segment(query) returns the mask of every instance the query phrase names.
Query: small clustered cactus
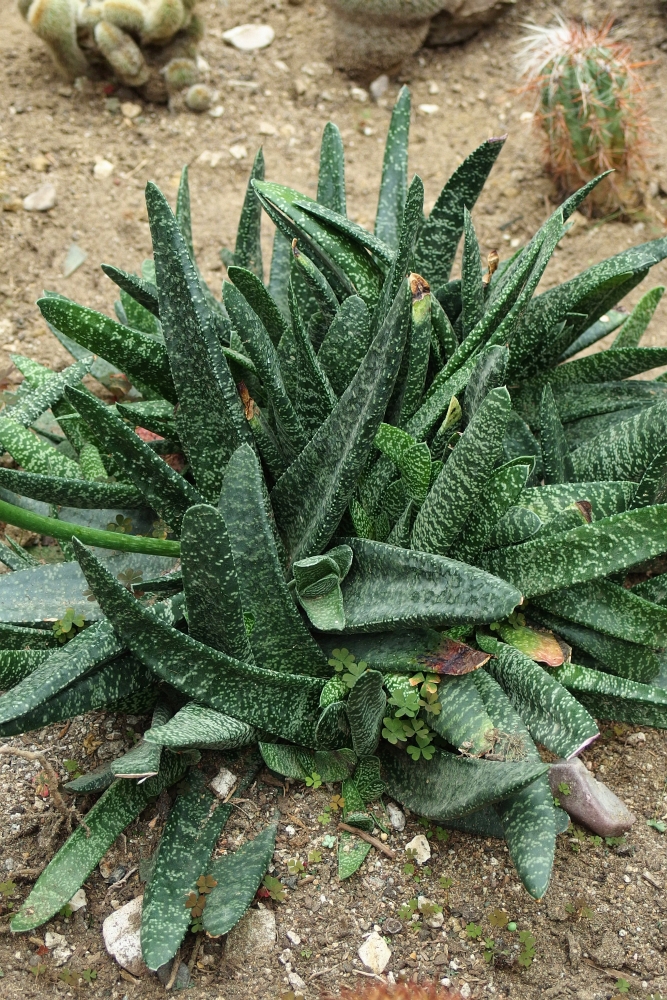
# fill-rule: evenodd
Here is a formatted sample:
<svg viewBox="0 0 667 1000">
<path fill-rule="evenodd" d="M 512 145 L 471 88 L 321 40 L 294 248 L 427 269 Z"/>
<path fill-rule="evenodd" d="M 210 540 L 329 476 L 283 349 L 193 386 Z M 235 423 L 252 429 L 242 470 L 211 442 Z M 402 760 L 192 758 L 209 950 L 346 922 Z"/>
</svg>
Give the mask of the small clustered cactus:
<svg viewBox="0 0 667 1000">
<path fill-rule="evenodd" d="M 610 41 L 611 20 L 598 29 L 576 21 L 559 18 L 555 24 L 547 27 L 530 25 L 519 57 L 526 90 L 536 96 L 535 123 L 543 134 L 545 163 L 563 195 L 569 195 L 582 184 L 605 171 L 615 171 L 597 189 L 588 202 L 588 211 L 601 213 L 637 208 L 642 201 L 638 184 L 643 170 L 643 150 L 646 127 L 642 98 L 643 84 L 636 71 L 640 64 L 632 61 L 630 47 L 625 43 Z"/>
<path fill-rule="evenodd" d="M 120 83 L 138 89 L 150 100 L 164 102 L 172 95 L 187 88 L 184 102 L 194 110 L 206 110 L 211 104 L 210 93 L 202 100 L 197 54 L 197 45 L 203 34 L 203 23 L 194 10 L 196 0 L 19 0 L 19 9 L 31 28 L 47 45 L 58 70 L 71 80 L 88 75 L 100 64 L 111 69 Z"/>
</svg>

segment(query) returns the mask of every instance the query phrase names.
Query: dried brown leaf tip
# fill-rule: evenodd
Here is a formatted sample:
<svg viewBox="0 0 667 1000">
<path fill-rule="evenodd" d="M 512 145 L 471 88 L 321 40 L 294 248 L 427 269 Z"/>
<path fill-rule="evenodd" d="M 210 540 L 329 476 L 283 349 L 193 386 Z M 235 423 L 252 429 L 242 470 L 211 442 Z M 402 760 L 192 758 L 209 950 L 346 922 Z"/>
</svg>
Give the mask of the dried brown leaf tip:
<svg viewBox="0 0 667 1000">
<path fill-rule="evenodd" d="M 251 420 L 254 416 L 255 404 L 244 382 L 240 382 L 237 387 L 244 409 L 245 416 L 247 420 Z"/>
<path fill-rule="evenodd" d="M 487 272 L 482 279 L 484 284 L 489 284 L 495 271 L 497 270 L 499 262 L 499 253 L 497 249 L 492 249 L 487 256 Z"/>
<path fill-rule="evenodd" d="M 430 293 L 430 285 L 422 276 L 413 272 L 408 277 L 409 286 L 413 301 L 418 301 L 420 300 Z"/>
</svg>

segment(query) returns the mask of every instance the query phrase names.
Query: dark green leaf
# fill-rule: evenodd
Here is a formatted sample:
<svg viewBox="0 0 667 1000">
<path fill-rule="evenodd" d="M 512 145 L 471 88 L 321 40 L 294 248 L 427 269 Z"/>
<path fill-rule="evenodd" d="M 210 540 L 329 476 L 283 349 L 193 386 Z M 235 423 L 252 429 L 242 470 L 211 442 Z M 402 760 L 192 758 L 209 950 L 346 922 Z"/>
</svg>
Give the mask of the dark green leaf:
<svg viewBox="0 0 667 1000">
<path fill-rule="evenodd" d="M 261 147 L 256 155 L 251 172 L 237 231 L 236 242 L 234 254 L 234 264 L 239 267 L 245 268 L 255 274 L 259 280 L 263 281 L 263 270 L 261 244 L 261 206 L 252 185 L 253 180 L 264 180 L 265 166 L 263 152 Z"/>
<path fill-rule="evenodd" d="M 346 200 L 344 154 L 343 143 L 338 127 L 330 121 L 325 125 L 321 143 L 319 169 L 317 197 L 317 202 L 342 215 L 346 215 Z"/>
<path fill-rule="evenodd" d="M 101 268 L 108 277 L 136 301 L 155 316 L 159 317 L 158 295 L 156 286 L 140 277 L 109 264 L 101 264 Z"/>
<path fill-rule="evenodd" d="M 386 706 L 386 697 L 383 690 L 383 675 L 375 670 L 366 670 L 356 682 L 347 700 L 347 713 L 354 751 L 360 758 L 374 753 L 378 743 Z"/>
<path fill-rule="evenodd" d="M 257 733 L 253 727 L 222 713 L 190 701 L 170 719 L 159 725 L 154 720 L 151 728 L 144 733 L 144 739 L 147 743 L 157 746 L 211 748 L 237 748 L 256 741 Z"/>
<path fill-rule="evenodd" d="M 278 824 L 277 818 L 273 823 L 264 828 L 254 839 L 245 843 L 234 853 L 218 858 L 211 863 L 208 870 L 217 884 L 208 895 L 202 919 L 203 926 L 208 934 L 215 937 L 225 934 L 235 926 L 249 907 L 269 865 L 274 851 Z"/>
<path fill-rule="evenodd" d="M 144 505 L 143 495 L 134 486 L 120 483 L 92 482 L 80 479 L 70 479 L 54 476 L 47 476 L 10 469 L 0 468 L 0 486 L 21 496 L 27 496 L 33 499 L 69 507 L 112 509 L 116 507 L 132 508 Z"/>
<path fill-rule="evenodd" d="M 407 191 L 408 144 L 410 121 L 411 100 L 409 89 L 404 86 L 400 91 L 393 110 L 385 147 L 380 192 L 375 224 L 375 235 L 393 249 L 398 246 L 401 224 Z"/>
<path fill-rule="evenodd" d="M 569 663 L 559 668 L 555 675 L 560 683 L 574 694 L 585 707 L 598 718 L 615 720 L 635 725 L 651 726 L 663 729 L 667 728 L 667 692 L 663 689 Z"/>
</svg>

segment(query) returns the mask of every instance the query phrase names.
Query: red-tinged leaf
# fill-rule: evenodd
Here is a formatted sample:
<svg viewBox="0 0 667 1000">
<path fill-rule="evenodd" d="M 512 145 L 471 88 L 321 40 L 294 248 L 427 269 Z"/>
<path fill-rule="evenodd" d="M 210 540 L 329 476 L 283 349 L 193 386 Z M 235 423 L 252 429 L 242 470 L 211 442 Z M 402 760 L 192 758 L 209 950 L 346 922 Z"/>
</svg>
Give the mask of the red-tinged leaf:
<svg viewBox="0 0 667 1000">
<path fill-rule="evenodd" d="M 419 663 L 426 672 L 450 675 L 462 675 L 478 669 L 488 661 L 489 656 L 458 641 L 444 636 L 442 641 L 435 652 L 422 655 L 417 658 Z"/>
<path fill-rule="evenodd" d="M 544 663 L 549 666 L 559 666 L 563 664 L 569 655 L 569 647 L 559 641 L 550 630 L 523 626 L 513 626 L 506 624 L 499 624 L 498 630 L 503 640 L 517 649 L 536 662 Z"/>
<path fill-rule="evenodd" d="M 137 426 L 135 428 L 135 432 L 143 441 L 148 442 L 164 440 L 164 437 L 149 430 L 143 427 Z"/>
</svg>

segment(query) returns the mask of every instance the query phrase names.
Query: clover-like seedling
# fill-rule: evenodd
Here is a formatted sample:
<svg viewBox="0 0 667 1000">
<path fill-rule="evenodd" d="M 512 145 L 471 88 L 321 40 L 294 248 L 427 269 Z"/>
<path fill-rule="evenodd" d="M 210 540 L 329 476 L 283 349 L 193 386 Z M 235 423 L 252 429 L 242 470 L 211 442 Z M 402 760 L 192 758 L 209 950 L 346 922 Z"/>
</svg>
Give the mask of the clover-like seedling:
<svg viewBox="0 0 667 1000">
<path fill-rule="evenodd" d="M 279 879 L 267 874 L 264 878 L 262 883 L 273 900 L 277 902 L 283 902 L 286 898 L 286 892 L 285 887 Z"/>
</svg>

